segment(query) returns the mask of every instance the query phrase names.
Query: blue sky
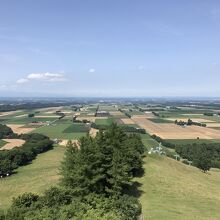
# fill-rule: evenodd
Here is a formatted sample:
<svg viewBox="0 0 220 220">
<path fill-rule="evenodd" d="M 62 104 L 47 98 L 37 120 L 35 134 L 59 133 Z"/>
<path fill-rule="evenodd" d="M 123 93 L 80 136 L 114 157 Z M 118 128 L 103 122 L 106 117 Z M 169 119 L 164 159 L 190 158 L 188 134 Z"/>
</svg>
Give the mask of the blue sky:
<svg viewBox="0 0 220 220">
<path fill-rule="evenodd" d="M 220 0 L 214 0 L 131 0 L 30 0 L 8 1 L 0 0 L 0 96 L 39 96 L 156 96 L 220 96 Z"/>
</svg>

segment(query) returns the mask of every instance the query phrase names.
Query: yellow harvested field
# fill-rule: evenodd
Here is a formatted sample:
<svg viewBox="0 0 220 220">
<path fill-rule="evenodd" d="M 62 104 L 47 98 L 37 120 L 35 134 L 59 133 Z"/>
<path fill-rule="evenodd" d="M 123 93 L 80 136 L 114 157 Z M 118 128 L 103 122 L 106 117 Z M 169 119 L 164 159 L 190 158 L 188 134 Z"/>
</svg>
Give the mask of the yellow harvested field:
<svg viewBox="0 0 220 220">
<path fill-rule="evenodd" d="M 154 134 L 164 139 L 198 139 L 196 138 L 205 139 L 220 139 L 220 130 L 217 130 L 209 128 L 197 126 L 191 126 L 183 127 L 178 125 L 167 123 L 154 123 L 149 120 L 141 118 L 135 118 L 132 120 L 142 128 L 146 130 L 149 134 L 153 135 Z"/>
<path fill-rule="evenodd" d="M 17 118 L 27 117 L 27 114 L 24 114 L 20 115 L 14 117 Z"/>
<path fill-rule="evenodd" d="M 22 127 L 25 125 L 23 124 L 24 125 L 12 124 L 8 124 L 6 125 L 12 129 L 14 133 L 21 134 L 29 133 L 30 132 L 36 129 L 34 128 L 28 128 Z"/>
<path fill-rule="evenodd" d="M 135 124 L 134 121 L 129 118 L 121 118 L 121 121 L 125 124 Z"/>
<path fill-rule="evenodd" d="M 147 115 L 134 115 L 130 118 L 133 120 L 134 119 L 146 119 L 147 117 Z"/>
<path fill-rule="evenodd" d="M 21 112 L 21 110 L 19 110 L 15 111 L 3 112 L 0 113 L 0 117 L 2 117 L 15 114 Z"/>
<path fill-rule="evenodd" d="M 202 123 L 209 122 L 213 122 L 215 121 L 207 120 L 209 119 L 199 118 L 190 118 L 192 121 Z M 175 121 L 176 120 L 181 121 L 179 120 L 184 121 L 186 121 L 184 122 L 188 121 L 188 118 L 166 118 L 166 120 Z"/>
<path fill-rule="evenodd" d="M 3 139 L 3 141 L 7 142 L 4 146 L 0 148 L 0 150 L 9 150 L 15 148 L 13 147 L 18 147 L 22 146 L 25 142 L 24 140 L 18 139 Z"/>
<path fill-rule="evenodd" d="M 45 115 L 36 115 L 35 118 L 58 118 L 61 116 L 57 115 L 47 115 L 49 116 Z"/>
<path fill-rule="evenodd" d="M 220 127 L 220 123 L 206 123 L 207 127 L 214 128 L 216 127 Z"/>
<path fill-rule="evenodd" d="M 91 128 L 89 134 L 90 136 L 94 138 L 97 134 L 99 131 L 98 129 Z"/>
<path fill-rule="evenodd" d="M 115 116 L 121 116 L 125 114 L 119 111 L 110 111 L 110 113 L 109 111 L 110 115 Z"/>
</svg>

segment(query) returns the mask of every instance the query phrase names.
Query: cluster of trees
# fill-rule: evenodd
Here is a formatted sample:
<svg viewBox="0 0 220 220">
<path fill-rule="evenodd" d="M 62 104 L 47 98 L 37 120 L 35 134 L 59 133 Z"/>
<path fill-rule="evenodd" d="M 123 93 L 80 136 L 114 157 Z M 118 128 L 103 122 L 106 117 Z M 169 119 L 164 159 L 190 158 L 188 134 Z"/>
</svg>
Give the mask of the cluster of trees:
<svg viewBox="0 0 220 220">
<path fill-rule="evenodd" d="M 160 117 L 159 113 L 158 113 L 154 111 L 152 111 L 152 114 L 155 116 Z"/>
<path fill-rule="evenodd" d="M 125 132 L 138 133 L 142 134 L 146 134 L 146 133 L 145 129 L 140 128 L 136 128 L 132 126 L 124 125 L 119 127 L 123 127 L 122 128 Z"/>
<path fill-rule="evenodd" d="M 5 125 L 1 124 L 0 125 L 0 139 L 4 138 L 8 137 L 6 138 L 13 136 L 13 132 L 11 128 Z"/>
<path fill-rule="evenodd" d="M 164 146 L 168 148 L 174 149 L 175 147 L 175 145 L 170 143 L 170 142 L 167 141 L 154 134 L 155 135 L 150 136 L 157 141 L 157 142 L 162 144 Z"/>
<path fill-rule="evenodd" d="M 56 115 L 60 116 L 59 119 L 59 120 L 65 117 L 65 114 L 59 110 L 57 112 L 56 110 Z"/>
<path fill-rule="evenodd" d="M 27 117 L 31 118 L 35 116 L 35 114 L 31 113 L 27 115 L 29 116 Z"/>
<path fill-rule="evenodd" d="M 131 118 L 131 115 L 127 112 L 123 113 L 129 118 Z"/>
<path fill-rule="evenodd" d="M 210 112 L 205 112 L 204 115 L 207 116 L 214 116 L 214 113 Z"/>
<path fill-rule="evenodd" d="M 192 121 L 191 119 L 187 119 L 189 120 L 187 122 L 180 120 L 181 121 L 175 120 L 175 122 L 174 123 L 181 126 L 189 126 L 194 125 L 199 126 L 206 127 L 206 124 Z"/>
<path fill-rule="evenodd" d="M 168 148 L 175 149 L 175 152 L 179 154 L 182 158 L 192 162 L 192 165 L 195 166 L 204 171 L 208 171 L 211 167 L 218 168 L 220 168 L 220 146 L 218 143 L 202 144 L 198 144 L 180 145 L 176 145 L 164 140 L 159 137 L 155 135 L 150 136 L 153 138 L 164 146 Z M 167 154 L 167 156 L 174 158 L 176 157 L 172 154 Z"/>
<path fill-rule="evenodd" d="M 26 141 L 25 142 L 22 146 L 18 148 L 14 148 L 10 150 L 4 150 L 0 151 L 0 177 L 7 176 L 11 174 L 12 174 L 13 170 L 21 166 L 25 165 L 29 163 L 39 154 L 48 150 L 52 148 L 53 144 L 53 142 L 49 140 L 49 138 L 41 134 L 23 134 L 25 135 L 21 135 L 18 137 Z"/>
<path fill-rule="evenodd" d="M 175 146 L 175 149 L 178 154 L 183 158 L 188 159 L 186 160 L 192 161 L 192 164 L 197 167 L 204 171 L 208 171 L 211 167 L 220 168 L 220 145 L 216 143 L 213 143 L 209 144 L 198 144 L 186 145 L 178 146 L 180 145 Z"/>
<path fill-rule="evenodd" d="M 48 190 L 41 196 L 29 193 L 24 194 L 13 200 L 13 204 L 6 214 L 0 214 L 1 218 L 12 219 L 28 219 L 32 220 L 51 219 L 60 219 L 89 220 L 93 219 L 100 220 L 136 220 L 141 213 L 141 206 L 138 199 L 126 193 L 130 187 L 133 187 L 132 178 L 142 171 L 142 159 L 144 151 L 144 147 L 139 135 L 128 135 L 119 127 L 114 124 L 104 132 L 99 132 L 95 138 L 87 137 L 80 138 L 79 146 L 74 145 L 70 142 L 68 143 L 65 158 L 62 164 L 61 171 L 62 179 L 59 187 L 53 187 Z"/>
</svg>

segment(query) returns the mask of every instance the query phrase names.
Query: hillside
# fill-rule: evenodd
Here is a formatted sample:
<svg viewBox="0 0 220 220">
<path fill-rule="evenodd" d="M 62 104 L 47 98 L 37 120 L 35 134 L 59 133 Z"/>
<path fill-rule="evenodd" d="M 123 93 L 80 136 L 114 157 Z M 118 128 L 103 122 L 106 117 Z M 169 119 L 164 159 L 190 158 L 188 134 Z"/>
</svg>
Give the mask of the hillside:
<svg viewBox="0 0 220 220">
<path fill-rule="evenodd" d="M 59 179 L 59 175 L 58 174 L 60 165 L 60 161 L 62 160 L 64 154 L 65 148 L 63 147 L 56 147 L 49 151 L 39 155 L 37 157 L 30 165 L 24 166 L 17 169 L 17 174 L 13 175 L 9 178 L 1 179 L 0 184 L 0 209 L 9 207 L 11 203 L 12 198 L 26 192 L 33 192 L 40 193 L 44 191 L 49 187 L 57 183 Z"/>
<path fill-rule="evenodd" d="M 183 220 L 187 219 L 200 220 L 210 219 L 215 220 L 219 219 L 220 213 L 219 205 L 220 203 L 220 193 L 219 189 L 220 183 L 220 170 L 216 169 L 213 169 L 206 174 L 200 172 L 197 168 L 188 166 L 169 158 L 162 158 L 155 155 L 145 158 L 145 175 L 140 178 L 136 178 L 136 181 L 140 183 L 141 185 L 139 189 L 141 194 L 140 200 L 141 200 L 143 207 L 144 219 L 156 220 L 161 219 L 166 220 L 170 220 L 174 219 Z"/>
</svg>

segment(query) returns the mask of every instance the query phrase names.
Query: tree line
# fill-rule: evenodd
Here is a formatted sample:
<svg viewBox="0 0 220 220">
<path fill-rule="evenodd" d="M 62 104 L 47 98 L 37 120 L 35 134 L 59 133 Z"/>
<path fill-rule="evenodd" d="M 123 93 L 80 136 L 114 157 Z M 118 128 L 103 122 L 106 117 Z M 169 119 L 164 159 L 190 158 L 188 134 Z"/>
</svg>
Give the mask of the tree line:
<svg viewBox="0 0 220 220">
<path fill-rule="evenodd" d="M 208 171 L 211 167 L 218 168 L 220 168 L 220 144 L 218 143 L 212 143 L 208 144 L 202 143 L 204 144 L 193 144 L 178 146 L 180 145 L 175 146 L 175 150 L 181 157 L 186 159 L 193 162 L 191 164 L 199 168 L 204 171 Z"/>
<path fill-rule="evenodd" d="M 218 143 L 210 143 L 208 144 L 204 143 L 184 144 L 178 145 L 180 144 L 175 144 L 171 143 L 168 141 L 164 140 L 158 136 L 154 135 L 150 136 L 165 147 L 173 149 L 184 159 L 189 160 L 187 161 L 192 161 L 192 165 L 195 166 L 204 171 L 208 171 L 211 167 L 216 168 L 220 168 L 220 144 Z M 173 158 L 175 158 L 176 157 L 172 154 L 168 154 L 167 156 L 169 156 Z"/>
<path fill-rule="evenodd" d="M 204 123 L 197 122 L 190 120 L 192 119 L 187 119 L 189 120 L 185 122 L 186 121 L 179 120 L 181 121 L 175 120 L 174 124 L 175 123 L 176 125 L 185 126 L 190 126 L 192 125 L 204 127 L 208 126 Z"/>
<path fill-rule="evenodd" d="M 16 137 L 25 140 L 25 143 L 20 147 L 16 147 L 10 150 L 1 150 L 0 153 L 0 176 L 2 177 L 7 176 L 12 174 L 14 169 L 27 164 L 31 162 L 37 155 L 50 149 L 53 147 L 53 142 L 47 137 L 41 134 L 23 134 Z"/>
<path fill-rule="evenodd" d="M 60 185 L 49 189 L 41 196 L 30 193 L 26 193 L 13 200 L 12 207 L 5 213 L 0 214 L 2 218 L 23 220 L 24 219 L 36 220 L 47 219 L 56 219 L 89 220 L 93 219 L 100 220 L 136 220 L 141 213 L 141 206 L 137 198 L 128 194 L 130 188 L 135 186 L 132 181 L 133 177 L 142 173 L 143 156 L 144 152 L 144 146 L 139 135 L 132 134 L 128 135 L 119 127 L 115 123 L 104 132 L 99 132 L 95 138 L 87 136 L 83 137 L 79 140 L 79 145 L 73 145 L 70 141 L 67 145 L 65 156 L 60 169 L 61 176 Z"/>
</svg>

